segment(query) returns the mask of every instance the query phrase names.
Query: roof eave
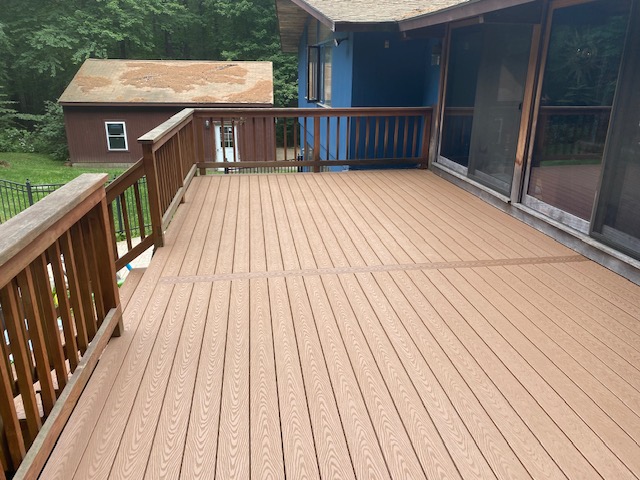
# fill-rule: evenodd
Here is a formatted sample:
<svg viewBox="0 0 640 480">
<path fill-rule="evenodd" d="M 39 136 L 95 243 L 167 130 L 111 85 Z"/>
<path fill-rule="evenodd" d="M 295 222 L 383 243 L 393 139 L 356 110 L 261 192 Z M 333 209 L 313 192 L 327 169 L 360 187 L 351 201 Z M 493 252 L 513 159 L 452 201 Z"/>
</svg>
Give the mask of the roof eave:
<svg viewBox="0 0 640 480">
<path fill-rule="evenodd" d="M 435 12 L 408 18 L 399 22 L 399 30 L 402 32 L 453 22 L 507 8 L 534 2 L 536 0 L 472 0 L 467 3 L 455 6 Z"/>
<path fill-rule="evenodd" d="M 303 0 L 290 0 L 290 1 L 309 14 L 324 24 L 333 31 L 335 31 L 335 22 L 331 19 L 318 10 L 309 5 L 308 3 Z"/>
<path fill-rule="evenodd" d="M 397 21 L 375 22 L 348 22 L 334 22 L 334 32 L 368 32 L 373 31 L 396 32 L 399 30 L 399 25 Z"/>
</svg>

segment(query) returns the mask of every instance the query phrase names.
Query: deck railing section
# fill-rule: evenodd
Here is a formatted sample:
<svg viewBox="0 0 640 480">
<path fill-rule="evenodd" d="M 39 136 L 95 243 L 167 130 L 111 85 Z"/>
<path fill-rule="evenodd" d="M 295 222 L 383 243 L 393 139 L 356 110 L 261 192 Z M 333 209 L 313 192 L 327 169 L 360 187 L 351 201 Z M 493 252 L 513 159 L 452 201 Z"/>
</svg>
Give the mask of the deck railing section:
<svg viewBox="0 0 640 480">
<path fill-rule="evenodd" d="M 155 247 L 161 247 L 164 243 L 163 233 L 179 205 L 183 200 L 185 192 L 196 171 L 195 164 L 197 160 L 195 138 L 194 109 L 185 109 L 139 139 L 143 149 L 143 156 L 142 163 L 146 174 L 149 196 L 149 206 Z"/>
<path fill-rule="evenodd" d="M 107 175 L 84 174 L 0 226 L 0 298 L 3 338 L 0 344 L 0 414 L 2 421 L 0 444 L 1 477 L 20 468 L 19 475 L 35 476 L 44 464 L 109 338 L 122 332 L 122 316 L 115 276 L 112 245 L 108 240 L 110 225 L 104 186 Z M 38 446 L 26 453 L 34 443 Z"/>
<path fill-rule="evenodd" d="M 153 236 L 148 236 L 147 227 L 150 223 L 149 198 L 144 166 L 142 158 L 106 187 L 106 196 L 111 224 L 111 239 L 113 246 L 116 270 L 120 270 L 154 244 Z M 120 255 L 117 245 L 119 240 L 126 241 L 127 250 Z M 122 225 L 115 226 L 115 218 L 121 219 Z"/>
<path fill-rule="evenodd" d="M 242 109 L 196 109 L 194 114 L 198 139 L 199 167 L 203 173 L 207 168 L 224 169 L 225 173 L 245 171 L 251 172 L 320 171 L 331 167 L 348 166 L 352 167 L 375 166 L 427 166 L 431 123 L 431 108 L 407 108 L 378 108 Z"/>
</svg>

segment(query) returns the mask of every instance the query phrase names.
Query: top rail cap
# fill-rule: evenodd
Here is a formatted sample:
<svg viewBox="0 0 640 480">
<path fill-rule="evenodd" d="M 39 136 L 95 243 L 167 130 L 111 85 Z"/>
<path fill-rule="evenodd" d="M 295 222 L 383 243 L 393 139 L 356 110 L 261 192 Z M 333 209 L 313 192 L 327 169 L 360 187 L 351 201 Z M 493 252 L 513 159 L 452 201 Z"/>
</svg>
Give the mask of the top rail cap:
<svg viewBox="0 0 640 480">
<path fill-rule="evenodd" d="M 9 220 L 5 223 L 0 225 L 0 269 L 12 258 L 44 232 L 69 213 L 97 190 L 103 187 L 108 178 L 108 174 L 89 174 L 85 173 L 60 188 Z"/>
</svg>

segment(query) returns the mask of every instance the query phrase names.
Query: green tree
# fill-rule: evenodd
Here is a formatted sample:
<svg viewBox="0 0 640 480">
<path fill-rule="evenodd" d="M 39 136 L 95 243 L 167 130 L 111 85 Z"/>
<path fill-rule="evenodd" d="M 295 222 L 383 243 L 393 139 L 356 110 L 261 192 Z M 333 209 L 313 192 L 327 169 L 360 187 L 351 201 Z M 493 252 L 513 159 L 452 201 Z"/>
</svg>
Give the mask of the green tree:
<svg viewBox="0 0 640 480">
<path fill-rule="evenodd" d="M 274 0 L 4 0 L 0 15 L 0 91 L 6 95 L 0 107 L 10 109 L 4 113 L 20 124 L 33 127 L 33 121 L 14 116 L 10 110 L 23 114 L 45 114 L 48 124 L 56 121 L 49 102 L 55 102 L 84 60 L 92 58 L 239 60 L 266 60 L 274 63 L 275 104 L 279 106 L 293 105 L 296 97 L 296 57 L 281 53 Z"/>
</svg>

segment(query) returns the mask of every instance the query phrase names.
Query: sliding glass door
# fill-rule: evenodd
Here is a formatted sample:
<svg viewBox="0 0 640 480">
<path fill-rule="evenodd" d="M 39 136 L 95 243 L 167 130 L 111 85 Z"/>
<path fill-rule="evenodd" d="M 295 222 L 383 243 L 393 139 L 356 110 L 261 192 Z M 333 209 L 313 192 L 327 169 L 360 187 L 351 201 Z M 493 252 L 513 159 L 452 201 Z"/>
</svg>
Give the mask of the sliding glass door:
<svg viewBox="0 0 640 480">
<path fill-rule="evenodd" d="M 510 194 L 521 120 L 523 101 L 531 47 L 532 27 L 525 25 L 497 24 L 476 25 L 454 29 L 451 36 L 440 157 L 440 162 L 505 195 Z"/>
<path fill-rule="evenodd" d="M 599 0 L 561 7 L 569 2 L 559 2 L 552 6 L 550 28 L 544 72 L 539 97 L 534 143 L 530 156 L 528 183 L 524 203 L 574 228 L 587 232 L 602 171 L 605 144 L 608 134 L 613 101 L 616 88 L 629 16 L 630 0 Z"/>
<path fill-rule="evenodd" d="M 609 138 L 606 145 L 604 170 L 593 229 L 593 235 L 629 254 L 640 259 L 640 8 L 636 5 L 630 27 L 612 119 Z"/>
</svg>

